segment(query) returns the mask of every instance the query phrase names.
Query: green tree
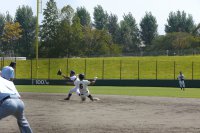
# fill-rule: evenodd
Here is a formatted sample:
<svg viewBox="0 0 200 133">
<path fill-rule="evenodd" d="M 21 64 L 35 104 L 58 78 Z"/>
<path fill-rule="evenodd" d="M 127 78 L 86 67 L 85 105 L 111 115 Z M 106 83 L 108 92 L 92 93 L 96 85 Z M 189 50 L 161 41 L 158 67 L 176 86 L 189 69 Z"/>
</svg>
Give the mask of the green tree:
<svg viewBox="0 0 200 133">
<path fill-rule="evenodd" d="M 105 30 L 92 29 L 89 27 L 84 27 L 83 32 L 83 39 L 81 50 L 85 52 L 84 53 L 83 55 L 88 56 L 96 56 L 109 55 L 109 56 L 113 55 L 117 55 L 121 54 L 121 50 L 120 47 L 112 42 L 112 38 L 110 34 Z"/>
<path fill-rule="evenodd" d="M 124 15 L 123 17 L 124 21 L 123 19 L 120 23 L 121 37 L 121 43 L 123 50 L 123 52 L 130 52 L 137 51 L 138 49 L 139 43 L 140 45 L 139 34 L 139 30 L 137 26 L 136 21 L 130 12 L 128 15 Z"/>
<path fill-rule="evenodd" d="M 111 14 L 108 16 L 108 22 L 107 27 L 109 28 L 107 28 L 112 37 L 113 42 L 119 44 L 120 42 L 120 38 L 119 40 L 120 36 L 120 32 L 119 28 L 118 19 L 117 15 Z"/>
<path fill-rule="evenodd" d="M 56 57 L 65 57 L 65 56 L 69 57 L 70 55 L 70 48 L 72 48 L 71 42 L 72 38 L 71 40 L 72 32 L 71 27 L 68 22 L 64 21 L 63 21 L 59 24 L 58 29 L 58 31 L 56 37 L 57 42 L 55 43 L 57 43 L 57 47 L 56 47 L 55 51 L 60 51 L 58 52 L 57 52 L 53 55 Z"/>
<path fill-rule="evenodd" d="M 112 48 L 114 48 L 114 44 L 112 43 L 112 39 L 109 33 L 105 30 L 100 30 L 96 29 L 91 32 L 93 32 L 92 41 L 91 45 L 92 49 L 90 54 L 93 55 L 97 56 L 104 55 L 111 55 L 112 53 Z"/>
<path fill-rule="evenodd" d="M 0 37 L 1 37 L 3 33 L 3 29 L 6 21 L 5 20 L 5 16 L 4 15 L 0 13 Z M 1 55 L 3 51 L 2 48 L 3 50 L 3 45 L 1 39 L 0 40 L 0 49 L 1 47 L 0 51 L 0 55 Z"/>
<path fill-rule="evenodd" d="M 14 50 L 15 46 L 15 42 L 20 38 L 21 38 L 22 29 L 21 28 L 19 23 L 18 22 L 12 23 L 10 22 L 6 22 L 4 27 L 3 32 L 1 39 L 4 43 L 3 46 L 3 50 L 4 50 L 6 55 L 13 56 L 15 55 L 15 48 Z"/>
<path fill-rule="evenodd" d="M 99 30 L 106 29 L 106 28 L 108 21 L 108 16 L 107 12 L 103 10 L 102 6 L 98 5 L 94 8 L 93 17 L 94 15 L 94 24 L 95 28 Z"/>
<path fill-rule="evenodd" d="M 74 19 L 75 15 L 74 10 L 70 5 L 66 5 L 68 6 L 64 6 L 61 10 L 61 20 L 59 24 L 59 27 L 56 38 L 57 47 L 55 48 L 60 52 L 55 53 L 54 57 L 55 56 L 64 57 L 68 56 L 67 57 L 73 56 L 75 50 L 77 50 L 77 46 L 74 44 L 79 41 L 78 39 L 73 42 L 76 32 L 73 32 Z"/>
<path fill-rule="evenodd" d="M 193 35 L 196 36 L 200 36 L 200 23 L 199 23 L 192 32 Z"/>
<path fill-rule="evenodd" d="M 8 13 L 10 12 L 6 12 L 6 14 L 5 18 L 6 22 L 11 22 L 9 23 L 13 22 L 13 17 Z"/>
<path fill-rule="evenodd" d="M 4 15 L 0 13 L 0 37 L 2 35 L 5 22 L 7 22 L 5 20 L 5 16 Z"/>
<path fill-rule="evenodd" d="M 94 30 L 90 27 L 83 27 L 83 39 L 82 46 L 83 44 L 82 49 L 82 51 L 84 51 L 83 55 L 87 56 L 91 56 L 93 52 L 93 48 L 94 44 L 93 40 Z"/>
<path fill-rule="evenodd" d="M 198 40 L 196 40 L 195 41 L 194 36 L 191 35 L 191 34 L 184 32 L 172 32 L 174 33 L 169 33 L 165 35 L 161 36 L 158 36 L 153 42 L 152 50 L 180 50 L 193 48 L 197 47 Z"/>
<path fill-rule="evenodd" d="M 192 40 L 190 39 L 194 37 L 190 34 L 185 32 L 173 32 L 175 33 L 170 33 L 174 36 L 174 40 L 172 41 L 172 45 L 174 49 L 178 49 L 178 50 L 182 49 L 186 49 L 191 48 Z"/>
<path fill-rule="evenodd" d="M 193 50 L 193 54 L 195 54 L 199 51 L 200 47 L 200 36 L 195 36 L 197 37 L 191 36 L 190 35 L 191 45 L 191 49 Z"/>
<path fill-rule="evenodd" d="M 61 21 L 66 21 L 70 26 L 72 24 L 72 20 L 75 14 L 74 11 L 74 9 L 69 5 L 65 6 L 61 9 L 61 16 L 60 14 L 61 18 Z"/>
<path fill-rule="evenodd" d="M 72 31 L 72 37 L 71 37 L 72 39 L 71 44 L 72 42 L 71 54 L 75 56 L 78 56 L 82 54 L 82 48 L 81 50 L 82 44 L 83 33 L 82 30 L 82 26 L 80 22 L 80 18 L 77 16 L 76 15 L 73 19 L 73 23 L 71 27 Z"/>
<path fill-rule="evenodd" d="M 91 20 L 90 13 L 84 8 L 86 7 L 78 7 L 76 13 L 77 16 L 79 17 L 81 25 L 84 26 L 90 26 L 91 24 Z"/>
<path fill-rule="evenodd" d="M 34 48 L 35 34 L 36 18 L 33 14 L 32 8 L 28 6 L 24 6 L 23 4 L 23 6 L 18 8 L 16 12 L 15 19 L 16 22 L 19 22 L 20 26 L 21 24 L 22 32 L 22 37 L 19 39 L 17 44 L 15 48 L 18 52 L 20 56 L 33 57 L 34 53 Z M 27 50 L 24 50 L 25 49 Z"/>
<path fill-rule="evenodd" d="M 41 54 L 42 52 L 41 56 L 53 57 L 56 53 L 55 48 L 57 47 L 56 44 L 56 36 L 57 34 L 59 21 L 57 20 L 59 19 L 58 15 L 58 11 L 56 3 L 54 0 L 49 0 L 46 5 L 47 6 L 43 13 L 44 18 L 42 22 L 41 31 L 41 40 L 42 42 L 40 48 L 41 52 L 40 50 Z"/>
<path fill-rule="evenodd" d="M 165 31 L 166 33 L 175 32 L 186 32 L 191 33 L 194 29 L 195 27 L 192 15 L 189 14 L 187 17 L 187 15 L 184 11 L 180 12 L 180 11 L 175 12 L 177 13 L 173 12 L 170 12 L 169 17 L 167 20 L 167 24 L 165 26 Z"/>
<path fill-rule="evenodd" d="M 151 13 L 152 12 L 146 12 L 145 16 L 142 19 L 140 23 L 140 36 L 142 40 L 146 46 L 151 45 L 152 40 L 157 36 L 157 27 L 158 27 L 156 19 Z"/>
<path fill-rule="evenodd" d="M 1 40 L 0 38 L 1 52 L 3 54 L 8 54 L 6 55 L 11 54 L 11 49 L 12 49 L 11 47 L 10 51 L 8 51 L 9 47 L 8 49 L 8 42 L 4 40 L 3 39 L 2 37 L 4 33 L 4 37 L 6 33 L 3 32 L 5 32 L 4 27 L 5 29 L 5 24 L 8 23 L 13 23 L 13 19 L 11 15 L 10 15 L 8 11 L 7 10 L 6 15 L 2 14 L 0 14 L 0 34 Z M 14 47 L 14 44 L 13 45 Z"/>
</svg>

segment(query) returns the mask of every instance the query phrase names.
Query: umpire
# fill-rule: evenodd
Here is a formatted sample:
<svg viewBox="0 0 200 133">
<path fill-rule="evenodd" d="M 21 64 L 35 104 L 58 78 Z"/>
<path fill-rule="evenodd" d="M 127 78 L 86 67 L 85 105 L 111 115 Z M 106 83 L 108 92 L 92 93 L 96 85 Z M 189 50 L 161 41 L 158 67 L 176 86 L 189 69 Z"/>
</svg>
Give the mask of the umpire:
<svg viewBox="0 0 200 133">
<path fill-rule="evenodd" d="M 7 80 L 1 77 L 0 78 L 0 120 L 6 117 L 11 115 L 15 117 L 17 120 L 18 126 L 20 130 L 21 133 L 32 133 L 32 131 L 28 122 L 24 115 L 24 104 L 22 100 L 19 98 L 21 98 L 18 92 L 13 83 L 13 82 Z"/>
</svg>

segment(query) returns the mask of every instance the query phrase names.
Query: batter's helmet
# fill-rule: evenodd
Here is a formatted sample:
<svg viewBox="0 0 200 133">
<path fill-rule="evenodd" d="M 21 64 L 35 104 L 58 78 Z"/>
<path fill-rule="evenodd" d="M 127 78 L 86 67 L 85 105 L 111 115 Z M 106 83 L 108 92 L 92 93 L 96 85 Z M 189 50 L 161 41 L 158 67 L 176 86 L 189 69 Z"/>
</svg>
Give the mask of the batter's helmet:
<svg viewBox="0 0 200 133">
<path fill-rule="evenodd" d="M 82 80 L 85 78 L 84 74 L 79 74 L 79 79 Z"/>
</svg>

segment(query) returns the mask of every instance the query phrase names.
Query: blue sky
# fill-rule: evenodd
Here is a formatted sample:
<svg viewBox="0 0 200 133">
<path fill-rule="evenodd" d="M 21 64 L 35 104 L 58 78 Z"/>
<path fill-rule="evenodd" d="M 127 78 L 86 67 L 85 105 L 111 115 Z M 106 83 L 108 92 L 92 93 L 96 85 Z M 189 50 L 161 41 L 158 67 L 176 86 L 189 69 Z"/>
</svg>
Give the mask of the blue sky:
<svg viewBox="0 0 200 133">
<path fill-rule="evenodd" d="M 158 26 L 158 30 L 159 34 L 164 34 L 164 26 L 167 22 L 167 19 L 171 11 L 175 12 L 179 10 L 181 11 L 185 11 L 187 14 L 191 14 L 196 24 L 200 22 L 200 0 L 55 0 L 59 9 L 60 9 L 65 5 L 70 5 L 75 9 L 78 7 L 83 6 L 89 11 L 92 18 L 93 18 L 93 10 L 95 6 L 100 5 L 110 14 L 111 13 L 116 14 L 118 17 L 119 21 L 123 19 L 123 15 L 129 13 L 130 11 L 138 24 L 139 24 L 141 20 L 144 16 L 146 11 L 147 12 L 152 12 L 153 16 L 155 16 L 157 20 Z M 21 5 L 27 5 L 31 6 L 34 12 L 35 15 L 36 11 L 36 0 L 1 0 L 0 9 L 0 13 L 4 13 L 5 14 L 7 10 L 13 16 L 14 16 L 17 8 Z M 42 4 L 43 10 L 46 6 L 46 4 L 47 0 L 42 0 Z M 42 19 L 42 16 L 39 18 Z"/>
</svg>

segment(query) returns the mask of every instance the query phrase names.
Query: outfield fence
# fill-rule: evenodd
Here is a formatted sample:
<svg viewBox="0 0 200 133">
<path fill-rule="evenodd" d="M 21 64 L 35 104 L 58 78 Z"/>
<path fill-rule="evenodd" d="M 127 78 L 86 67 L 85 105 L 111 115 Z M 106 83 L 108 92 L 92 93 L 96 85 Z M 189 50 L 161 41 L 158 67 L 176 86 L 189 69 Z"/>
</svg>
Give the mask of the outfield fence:
<svg viewBox="0 0 200 133">
<path fill-rule="evenodd" d="M 86 78 L 90 79 L 96 76 L 100 79 L 126 79 L 141 80 L 145 79 L 162 80 L 176 80 L 177 77 L 180 71 L 182 71 L 186 79 L 192 80 L 196 80 L 200 79 L 200 62 L 196 61 L 171 61 L 139 60 L 123 59 L 89 58 L 52 58 L 46 59 L 38 59 L 38 67 L 36 67 L 36 59 L 19 60 L 15 59 L 17 66 L 15 72 L 15 77 L 18 79 L 62 79 L 62 77 L 57 75 L 58 69 L 61 69 L 64 74 L 68 75 L 69 71 L 72 70 L 76 71 L 76 73 L 85 73 Z M 12 60 L 6 60 L 1 58 L 0 62 L 1 68 L 4 66 L 9 65 Z"/>
</svg>

